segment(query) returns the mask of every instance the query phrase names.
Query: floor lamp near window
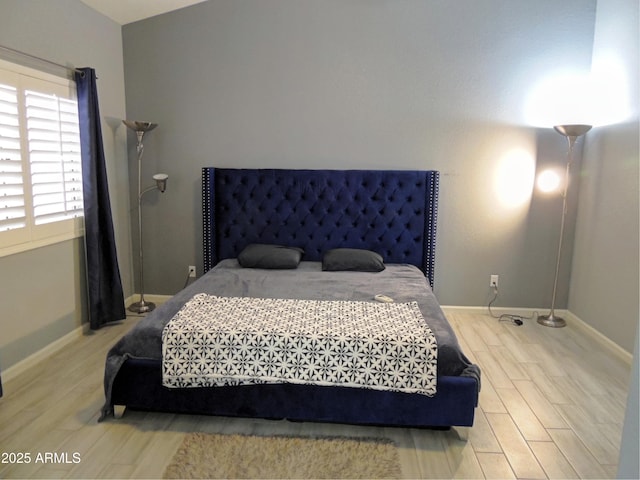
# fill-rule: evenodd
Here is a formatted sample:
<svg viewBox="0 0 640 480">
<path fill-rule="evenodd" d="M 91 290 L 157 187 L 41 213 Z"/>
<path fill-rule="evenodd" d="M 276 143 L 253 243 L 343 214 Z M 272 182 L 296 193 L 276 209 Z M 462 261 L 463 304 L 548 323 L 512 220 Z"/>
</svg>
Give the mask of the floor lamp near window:
<svg viewBox="0 0 640 480">
<path fill-rule="evenodd" d="M 565 222 L 565 218 L 567 211 L 567 194 L 570 175 L 570 170 L 573 159 L 573 152 L 576 141 L 579 137 L 587 133 L 593 127 L 589 125 L 581 125 L 563 125 L 553 126 L 556 131 L 567 138 L 569 144 L 562 196 L 563 200 L 561 223 L 558 249 L 557 254 L 555 274 L 553 288 L 551 308 L 549 315 L 542 315 L 538 316 L 537 322 L 545 326 L 558 328 L 566 326 L 566 321 L 562 318 L 555 315 L 555 306 L 558 278 L 562 250 Z"/>
<path fill-rule="evenodd" d="M 142 196 L 148 192 L 157 189 L 161 192 L 165 192 L 168 175 L 161 173 L 155 174 L 153 178 L 157 184 L 142 190 L 141 175 L 141 162 L 144 150 L 143 141 L 144 134 L 152 130 L 158 126 L 154 123 L 137 121 L 123 120 L 124 124 L 136 133 L 137 137 L 138 184 L 138 219 L 139 241 L 139 267 L 140 289 L 140 300 L 132 304 L 128 307 L 129 311 L 137 313 L 145 313 L 153 310 L 156 307 L 154 303 L 145 301 L 144 296 L 144 257 L 143 253 L 141 203 Z"/>
</svg>

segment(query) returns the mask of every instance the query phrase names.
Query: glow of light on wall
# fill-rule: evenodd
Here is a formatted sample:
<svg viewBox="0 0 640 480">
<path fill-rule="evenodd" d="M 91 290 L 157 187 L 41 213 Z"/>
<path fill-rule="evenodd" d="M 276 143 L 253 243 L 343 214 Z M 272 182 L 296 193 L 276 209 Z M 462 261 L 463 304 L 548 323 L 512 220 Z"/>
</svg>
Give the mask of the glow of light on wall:
<svg viewBox="0 0 640 480">
<path fill-rule="evenodd" d="M 633 114 L 630 100 L 628 76 L 624 67 L 613 53 L 603 53 L 594 58 L 591 73 L 591 82 L 593 93 L 594 120 L 592 124 L 596 126 L 620 123 L 631 118 Z"/>
<path fill-rule="evenodd" d="M 525 101 L 524 113 L 526 122 L 532 126 L 548 128 L 555 125 L 584 124 L 598 126 L 622 122 L 630 118 L 633 113 L 629 104 L 629 91 L 628 76 L 621 62 L 612 54 L 603 54 L 593 59 L 591 72 L 561 71 L 548 75 L 534 86 Z"/>
<path fill-rule="evenodd" d="M 508 152 L 499 160 L 494 177 L 494 187 L 498 200 L 503 207 L 510 208 L 516 208 L 525 204 L 530 201 L 534 183 L 535 169 L 535 161 L 531 153 L 521 149 L 515 149 Z"/>
<path fill-rule="evenodd" d="M 544 193 L 551 193 L 555 192 L 559 190 L 562 182 L 560 174 L 554 169 L 547 169 L 540 173 L 538 176 L 536 184 L 539 190 Z"/>
<path fill-rule="evenodd" d="M 533 126 L 549 128 L 555 125 L 576 124 L 589 124 L 593 125 L 592 120 L 591 104 L 588 100 L 590 96 L 590 84 L 588 74 L 572 72 L 561 72 L 549 76 L 538 83 L 529 94 L 525 104 L 525 121 Z"/>
</svg>

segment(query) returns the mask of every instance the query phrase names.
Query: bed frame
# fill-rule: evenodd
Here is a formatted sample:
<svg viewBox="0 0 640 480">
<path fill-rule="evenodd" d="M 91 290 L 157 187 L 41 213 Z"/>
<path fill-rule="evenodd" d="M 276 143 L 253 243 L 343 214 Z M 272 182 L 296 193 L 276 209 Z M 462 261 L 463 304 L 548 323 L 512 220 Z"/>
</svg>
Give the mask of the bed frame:
<svg viewBox="0 0 640 480">
<path fill-rule="evenodd" d="M 204 253 L 204 269 L 208 270 L 221 260 L 235 257 L 249 243 L 278 243 L 303 247 L 306 260 L 319 261 L 326 249 L 340 247 L 364 248 L 379 252 L 387 263 L 408 263 L 419 267 L 433 286 L 439 173 L 435 171 L 396 171 L 237 169 L 203 168 L 202 175 Z M 112 403 L 136 409 L 233 416 L 378 425 L 427 427 L 472 426 L 479 388 L 476 378 L 461 376 L 438 376 L 438 394 L 432 397 L 392 392 L 336 387 L 285 384 L 187 389 L 169 389 L 162 387 L 160 366 L 158 361 L 128 359 L 121 368 L 113 384 Z"/>
</svg>

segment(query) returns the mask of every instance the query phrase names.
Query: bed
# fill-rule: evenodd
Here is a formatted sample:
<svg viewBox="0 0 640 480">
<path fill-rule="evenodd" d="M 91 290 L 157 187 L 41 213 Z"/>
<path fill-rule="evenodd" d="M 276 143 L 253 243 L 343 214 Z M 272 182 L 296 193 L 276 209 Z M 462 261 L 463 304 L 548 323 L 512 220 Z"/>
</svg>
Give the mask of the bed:
<svg viewBox="0 0 640 480">
<path fill-rule="evenodd" d="M 443 428 L 472 425 L 480 388 L 480 370 L 466 358 L 433 293 L 439 176 L 437 171 L 222 169 L 212 167 L 202 169 L 204 275 L 145 317 L 110 349 L 106 360 L 104 381 L 105 397 L 101 420 L 112 415 L 116 405 L 138 410 L 373 425 Z M 169 325 L 183 316 L 198 297 L 215 312 L 223 312 L 221 305 L 234 301 L 278 303 L 325 305 L 358 305 L 368 308 L 399 308 L 415 309 L 437 344 L 434 391 L 418 393 L 403 385 L 389 389 L 332 382 L 271 381 L 254 383 L 229 381 L 212 386 L 165 386 L 168 348 L 162 341 Z M 249 268 L 241 262 L 248 250 L 254 246 L 285 246 L 302 252 L 294 268 Z M 337 271 L 327 271 L 328 252 L 376 254 L 384 262 L 381 271 L 352 271 L 338 262 Z M 395 300 L 391 305 L 373 300 L 378 293 Z"/>
</svg>

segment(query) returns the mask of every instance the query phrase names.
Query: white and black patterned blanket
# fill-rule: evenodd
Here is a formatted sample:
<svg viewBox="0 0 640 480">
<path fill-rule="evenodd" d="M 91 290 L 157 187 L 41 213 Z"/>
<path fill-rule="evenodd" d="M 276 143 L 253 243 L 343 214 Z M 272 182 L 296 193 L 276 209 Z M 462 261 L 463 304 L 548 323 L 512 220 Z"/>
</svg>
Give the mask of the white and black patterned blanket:
<svg viewBox="0 0 640 480">
<path fill-rule="evenodd" d="M 436 340 L 415 302 L 403 303 L 386 303 L 355 301 L 333 301 L 211 296 L 203 293 L 196 295 L 184 305 L 165 327 L 162 334 L 163 384 L 168 387 L 198 387 L 264 383 L 294 383 L 347 386 L 432 395 L 436 394 L 437 347 Z"/>
</svg>

